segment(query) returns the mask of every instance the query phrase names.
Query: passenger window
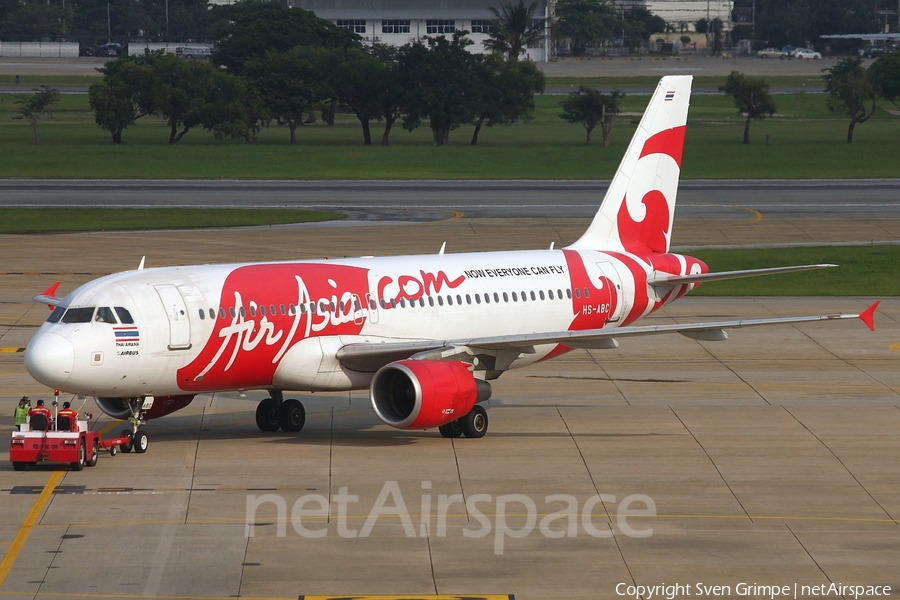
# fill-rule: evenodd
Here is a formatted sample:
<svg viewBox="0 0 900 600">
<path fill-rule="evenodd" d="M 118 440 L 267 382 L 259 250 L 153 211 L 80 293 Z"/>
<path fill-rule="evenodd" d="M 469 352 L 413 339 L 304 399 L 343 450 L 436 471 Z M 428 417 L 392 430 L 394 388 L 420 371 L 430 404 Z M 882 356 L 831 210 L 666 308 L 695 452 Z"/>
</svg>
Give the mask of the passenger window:
<svg viewBox="0 0 900 600">
<path fill-rule="evenodd" d="M 580 290 L 579 288 L 575 288 L 575 297 L 576 299 L 580 299 L 581 297 Z"/>
<path fill-rule="evenodd" d="M 305 314 L 307 311 L 307 305 L 304 303 L 299 305 L 300 312 L 301 314 Z"/>
<path fill-rule="evenodd" d="M 401 298 L 400 300 L 400 304 L 401 308 L 405 308 L 406 306 L 405 299 Z"/>
<path fill-rule="evenodd" d="M 289 305 L 288 315 L 292 316 L 296 315 L 297 307 L 293 303 Z"/>
<path fill-rule="evenodd" d="M 516 292 L 514 291 L 510 294 L 512 294 L 512 298 L 513 302 L 518 302 L 518 297 Z"/>
<path fill-rule="evenodd" d="M 201 320 L 205 320 L 205 310 L 201 308 L 200 310 L 199 308 L 199 316 Z"/>
<path fill-rule="evenodd" d="M 260 305 L 259 310 L 259 312 L 260 316 L 265 317 L 266 315 L 266 309 L 265 305 Z"/>
<path fill-rule="evenodd" d="M 561 289 L 559 289 L 557 290 L 558 298 L 561 299 L 563 298 L 563 294 Z"/>
<path fill-rule="evenodd" d="M 279 306 L 281 315 L 285 315 L 286 313 L 286 308 L 284 304 L 280 304 Z"/>
<path fill-rule="evenodd" d="M 113 312 L 111 308 L 107 307 L 99 307 L 95 316 L 94 319 L 96 322 L 109 323 L 116 324 L 117 322 Z"/>
<path fill-rule="evenodd" d="M 457 294 L 456 296 L 456 300 L 458 305 L 462 305 L 462 299 L 461 295 Z"/>
<path fill-rule="evenodd" d="M 444 305 L 443 298 L 443 297 L 438 296 L 437 300 L 439 305 L 442 306 Z"/>
<path fill-rule="evenodd" d="M 220 307 L 219 311 L 219 315 L 220 319 L 226 319 L 226 312 L 224 307 Z"/>
<path fill-rule="evenodd" d="M 531 300 L 534 301 L 536 300 L 536 296 L 534 291 L 532 290 L 530 293 Z M 543 292 L 541 292 L 541 299 L 543 299 Z"/>
<path fill-rule="evenodd" d="M 387 304 L 385 300 L 383 299 L 382 298 L 380 302 L 382 310 L 387 308 Z"/>
<path fill-rule="evenodd" d="M 271 316 L 275 316 L 277 314 L 276 312 L 276 308 L 274 304 L 270 304 L 269 310 L 270 309 L 269 313 Z"/>
<path fill-rule="evenodd" d="M 424 297 L 420 297 L 419 300 L 419 305 L 420 307 L 424 307 L 425 303 Z"/>
<path fill-rule="evenodd" d="M 391 299 L 390 301 L 390 305 L 392 309 L 395 309 L 397 305 L 396 299 Z"/>
<path fill-rule="evenodd" d="M 448 295 L 447 302 L 448 306 L 452 306 L 453 304 L 453 297 L 450 295 Z"/>
<path fill-rule="evenodd" d="M 490 303 L 490 295 L 486 293 L 484 297 L 484 300 L 486 304 Z M 479 296 L 480 295 L 476 294 L 476 302 L 480 302 Z"/>
<path fill-rule="evenodd" d="M 470 295 L 468 294 L 465 295 L 466 299 L 466 303 L 469 305 L 471 305 L 472 304 L 472 300 Z"/>
<path fill-rule="evenodd" d="M 504 303 L 508 303 L 509 301 L 508 297 L 507 292 L 503 292 L 503 299 Z"/>
<path fill-rule="evenodd" d="M 209 309 L 209 317 L 212 321 L 213 320 L 216 318 L 216 313 L 214 309 L 210 308 Z"/>
<path fill-rule="evenodd" d="M 552 300 L 554 299 L 554 295 L 553 290 L 548 290 L 548 297 L 551 301 Z M 542 298 L 543 300 L 543 297 Z"/>
<path fill-rule="evenodd" d="M 62 318 L 62 322 L 67 324 L 78 323 L 87 323 L 91 322 L 95 309 L 92 307 L 84 307 L 80 308 L 69 308 Z"/>
<path fill-rule="evenodd" d="M 527 295 L 525 291 L 522 291 L 521 294 L 521 298 L 523 302 L 526 301 L 527 301 Z"/>
<path fill-rule="evenodd" d="M 251 304 L 250 307 L 250 315 L 251 317 L 255 317 L 256 315 L 256 309 L 255 305 Z"/>
<path fill-rule="evenodd" d="M 572 290 L 567 288 L 566 293 L 567 299 L 572 299 L 572 295 L 571 291 Z"/>
<path fill-rule="evenodd" d="M 434 307 L 434 298 L 430 296 L 428 298 L 428 302 L 430 307 Z"/>
<path fill-rule="evenodd" d="M 584 297 L 586 298 L 590 298 L 590 293 L 588 288 L 586 286 L 584 289 Z"/>
<path fill-rule="evenodd" d="M 51 313 L 46 322 L 52 323 L 56 323 L 60 320 L 66 309 L 61 306 L 56 306 Z"/>
<path fill-rule="evenodd" d="M 374 300 L 375 299 L 369 298 L 369 306 L 370 310 L 376 310 L 376 304 Z"/>
<path fill-rule="evenodd" d="M 231 318 L 234 319 L 236 316 L 236 311 L 234 307 L 230 307 L 229 310 Z"/>
<path fill-rule="evenodd" d="M 500 302 L 498 293 L 495 292 L 493 295 L 495 304 Z"/>
<path fill-rule="evenodd" d="M 129 312 L 126 308 L 122 307 L 115 307 L 115 311 L 119 318 L 120 323 L 125 324 L 134 324 L 134 320 Z"/>
</svg>

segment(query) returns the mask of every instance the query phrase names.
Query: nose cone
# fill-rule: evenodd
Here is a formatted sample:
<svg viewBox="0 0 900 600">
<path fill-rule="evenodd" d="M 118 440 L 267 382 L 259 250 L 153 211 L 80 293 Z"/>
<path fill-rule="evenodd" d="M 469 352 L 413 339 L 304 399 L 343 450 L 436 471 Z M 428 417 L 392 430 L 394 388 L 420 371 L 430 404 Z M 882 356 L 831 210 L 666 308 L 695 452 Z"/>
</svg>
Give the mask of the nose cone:
<svg viewBox="0 0 900 600">
<path fill-rule="evenodd" d="M 31 340 L 26 348 L 24 360 L 26 368 L 31 376 L 39 382 L 50 387 L 61 387 L 71 375 L 74 363 L 74 346 L 69 340 L 55 333 L 39 332 Z"/>
</svg>

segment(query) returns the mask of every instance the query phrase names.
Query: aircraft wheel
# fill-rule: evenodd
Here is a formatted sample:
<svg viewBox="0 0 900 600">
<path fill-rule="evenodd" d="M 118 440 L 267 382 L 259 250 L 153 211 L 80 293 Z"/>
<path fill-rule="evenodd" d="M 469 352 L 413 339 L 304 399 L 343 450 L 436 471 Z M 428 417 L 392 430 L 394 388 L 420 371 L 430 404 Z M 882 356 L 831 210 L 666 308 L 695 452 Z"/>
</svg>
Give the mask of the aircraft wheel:
<svg viewBox="0 0 900 600">
<path fill-rule="evenodd" d="M 121 434 L 122 437 L 127 437 L 129 441 L 126 443 L 120 446 L 122 452 L 126 453 L 130 453 L 132 449 L 133 445 L 132 438 L 132 430 L 123 430 Z"/>
<path fill-rule="evenodd" d="M 99 445 L 96 440 L 91 443 L 91 453 L 89 458 L 87 462 L 87 466 L 92 467 L 96 466 L 99 456 Z"/>
<path fill-rule="evenodd" d="M 86 461 L 86 454 L 85 445 L 82 439 L 82 443 L 79 444 L 78 455 L 78 461 L 71 463 L 72 470 L 77 471 L 81 471 L 85 467 Z"/>
<path fill-rule="evenodd" d="M 488 427 L 488 418 L 486 410 L 477 404 L 468 414 L 460 419 L 460 426 L 463 434 L 468 438 L 482 438 L 486 434 Z"/>
<path fill-rule="evenodd" d="M 111 457 L 113 457 L 117 455 L 118 451 L 118 446 L 111 446 L 109 449 L 109 453 Z"/>
<path fill-rule="evenodd" d="M 278 406 L 275 400 L 271 398 L 264 398 L 258 405 L 256 412 L 256 422 L 260 431 L 267 432 L 272 432 L 277 431 L 280 425 Z"/>
<path fill-rule="evenodd" d="M 458 438 L 464 434 L 458 419 L 446 424 L 439 427 L 439 431 L 443 438 Z"/>
<path fill-rule="evenodd" d="M 301 402 L 295 399 L 288 399 L 283 402 L 278 412 L 278 416 L 281 429 L 286 432 L 299 432 L 303 427 L 305 423 L 305 410 Z"/>
<path fill-rule="evenodd" d="M 13 464 L 12 462 L 14 471 L 23 471 L 26 469 L 27 463 L 18 461 L 14 461 Z"/>
<path fill-rule="evenodd" d="M 147 449 L 149 444 L 149 440 L 146 432 L 142 429 L 138 429 L 134 434 L 132 440 L 132 444 L 133 448 L 136 453 L 145 453 Z"/>
</svg>

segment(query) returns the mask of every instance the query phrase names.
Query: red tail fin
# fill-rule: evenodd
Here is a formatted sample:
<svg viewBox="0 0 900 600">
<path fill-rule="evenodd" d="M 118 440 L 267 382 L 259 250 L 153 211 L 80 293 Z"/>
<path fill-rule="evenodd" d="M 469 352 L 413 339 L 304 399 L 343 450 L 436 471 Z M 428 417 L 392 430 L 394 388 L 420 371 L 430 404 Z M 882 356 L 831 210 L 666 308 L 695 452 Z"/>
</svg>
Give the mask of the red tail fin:
<svg viewBox="0 0 900 600">
<path fill-rule="evenodd" d="M 875 311 L 880 303 L 880 300 L 876 301 L 863 312 L 858 316 L 867 326 L 871 331 L 875 331 L 874 324 L 874 315 Z"/>
</svg>

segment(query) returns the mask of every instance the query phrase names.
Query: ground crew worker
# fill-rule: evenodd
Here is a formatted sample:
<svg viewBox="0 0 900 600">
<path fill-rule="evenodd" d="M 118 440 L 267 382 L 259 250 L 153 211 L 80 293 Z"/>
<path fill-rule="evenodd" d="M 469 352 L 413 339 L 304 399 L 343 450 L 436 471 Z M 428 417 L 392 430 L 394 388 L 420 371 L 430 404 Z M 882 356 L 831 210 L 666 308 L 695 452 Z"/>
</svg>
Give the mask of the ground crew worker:
<svg viewBox="0 0 900 600">
<path fill-rule="evenodd" d="M 77 423 L 78 412 L 70 408 L 70 402 L 64 402 L 62 409 L 57 412 L 57 421 L 58 425 L 64 422 L 61 418 L 67 417 L 69 421 L 67 430 L 71 431 L 77 429 L 76 423 Z"/>
<path fill-rule="evenodd" d="M 23 396 L 20 400 L 15 412 L 15 425 L 17 430 L 21 430 L 21 426 L 28 422 L 28 414 L 31 407 L 29 399 L 27 396 Z"/>
<path fill-rule="evenodd" d="M 34 429 L 46 431 L 50 429 L 51 419 L 51 413 L 44 405 L 44 401 L 39 399 L 37 402 L 35 407 L 28 411 L 28 419 Z M 43 417 L 43 419 L 38 419 L 38 423 L 35 422 L 35 417 Z"/>
</svg>

